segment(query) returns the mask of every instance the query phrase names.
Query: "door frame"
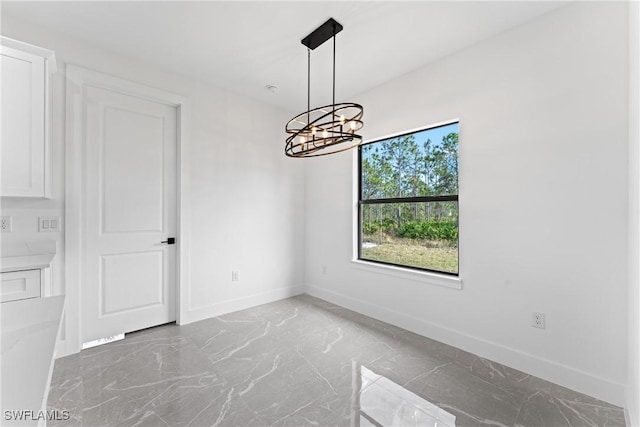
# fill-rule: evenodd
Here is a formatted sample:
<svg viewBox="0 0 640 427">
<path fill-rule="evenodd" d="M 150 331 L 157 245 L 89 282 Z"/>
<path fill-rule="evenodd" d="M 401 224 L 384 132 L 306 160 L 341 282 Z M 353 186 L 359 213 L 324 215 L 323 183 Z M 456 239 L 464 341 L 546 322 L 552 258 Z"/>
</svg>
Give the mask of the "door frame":
<svg viewBox="0 0 640 427">
<path fill-rule="evenodd" d="M 177 226 L 175 302 L 176 322 L 180 324 L 186 313 L 187 292 L 189 283 L 189 218 L 190 214 L 189 173 L 189 141 L 188 126 L 190 113 L 188 98 L 162 90 L 124 79 L 74 65 L 68 64 L 66 68 L 66 109 L 65 186 L 65 214 L 64 228 L 65 248 L 64 255 L 65 275 L 64 292 L 66 296 L 63 327 L 57 351 L 59 357 L 79 352 L 81 348 L 81 306 L 82 298 L 80 285 L 84 274 L 82 257 L 85 238 L 83 230 L 84 225 L 83 198 L 84 184 L 82 180 L 84 169 L 83 157 L 84 119 L 84 110 L 87 85 L 106 89 L 175 107 L 177 112 L 176 123 L 177 164 L 176 203 Z"/>
</svg>

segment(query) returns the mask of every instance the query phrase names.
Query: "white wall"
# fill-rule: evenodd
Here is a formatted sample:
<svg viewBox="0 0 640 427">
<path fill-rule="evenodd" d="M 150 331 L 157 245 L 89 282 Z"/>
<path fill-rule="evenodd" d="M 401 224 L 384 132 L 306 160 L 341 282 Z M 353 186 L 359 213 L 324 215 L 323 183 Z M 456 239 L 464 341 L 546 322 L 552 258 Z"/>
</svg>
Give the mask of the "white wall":
<svg viewBox="0 0 640 427">
<path fill-rule="evenodd" d="M 625 406 L 628 426 L 640 426 L 640 2 L 630 2 L 629 38 L 630 42 L 629 49 L 629 85 L 629 202 L 628 283 L 628 369 L 627 392 Z"/>
<path fill-rule="evenodd" d="M 627 236 L 628 24 L 627 4 L 577 2 L 353 98 L 365 107 L 364 137 L 370 139 L 455 118 L 460 118 L 460 272 L 462 291 L 358 269 L 352 262 L 353 152 L 309 161 L 306 172 L 306 280 L 309 293 L 610 402 L 623 405 L 626 377 Z M 544 331 L 530 327 L 531 312 L 546 312 L 547 327 Z"/>
<path fill-rule="evenodd" d="M 304 237 L 302 224 L 304 208 L 304 163 L 286 158 L 283 153 L 284 139 L 283 125 L 289 117 L 286 113 L 239 95 L 172 74 L 165 73 L 151 66 L 85 44 L 79 40 L 19 21 L 13 17 L 2 14 L 2 35 L 55 50 L 59 71 L 53 78 L 53 151 L 54 191 L 52 200 L 21 201 L 15 200 L 3 201 L 2 213 L 14 215 L 15 231 L 11 238 L 41 237 L 34 231 L 37 224 L 34 220 L 39 215 L 64 215 L 65 72 L 67 62 L 188 97 L 191 114 L 189 119 L 190 183 L 190 246 L 186 249 L 190 255 L 189 282 L 181 285 L 188 286 L 189 306 L 180 319 L 185 323 L 301 293 L 304 279 Z M 57 276 L 54 287 L 57 293 L 65 293 L 62 265 L 58 259 L 56 263 Z M 72 336 L 77 323 L 69 319 L 66 326 L 67 335 Z M 231 270 L 239 271 L 239 282 L 231 282 Z M 77 343 L 66 344 L 66 352 L 77 350 Z M 60 250 L 64 249 L 63 236 L 56 233 Z"/>
</svg>

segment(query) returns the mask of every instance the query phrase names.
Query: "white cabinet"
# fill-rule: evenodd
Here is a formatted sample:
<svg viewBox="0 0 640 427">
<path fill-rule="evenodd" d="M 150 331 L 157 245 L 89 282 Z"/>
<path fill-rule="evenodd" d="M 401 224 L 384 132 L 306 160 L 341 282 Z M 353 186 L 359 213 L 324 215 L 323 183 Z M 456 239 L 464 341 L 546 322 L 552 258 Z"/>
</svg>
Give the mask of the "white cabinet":
<svg viewBox="0 0 640 427">
<path fill-rule="evenodd" d="M 33 241 L 9 241 L 5 240 L 0 241 L 0 289 L 0 302 L 5 302 L 32 298 L 52 296 L 51 281 L 51 264 L 57 249 L 55 240 L 45 239 Z"/>
<path fill-rule="evenodd" d="M 40 297 L 41 295 L 41 281 L 42 269 L 29 269 L 31 270 L 16 271 L 0 273 L 0 302 L 5 302 Z"/>
<path fill-rule="evenodd" d="M 49 75 L 55 71 L 55 57 L 51 51 L 7 38 L 0 37 L 1 110 L 0 169 L 0 196 L 50 198 L 50 168 L 48 132 L 49 122 Z"/>
</svg>

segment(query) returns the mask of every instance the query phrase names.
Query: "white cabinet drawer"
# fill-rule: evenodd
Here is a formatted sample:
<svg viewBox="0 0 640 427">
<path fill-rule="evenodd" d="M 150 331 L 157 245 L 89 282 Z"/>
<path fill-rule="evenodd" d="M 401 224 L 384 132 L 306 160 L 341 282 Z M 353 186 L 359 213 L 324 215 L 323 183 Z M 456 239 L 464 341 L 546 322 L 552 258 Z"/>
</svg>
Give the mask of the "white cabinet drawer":
<svg viewBox="0 0 640 427">
<path fill-rule="evenodd" d="M 0 292 L 0 302 L 5 302 L 37 297 L 41 296 L 41 269 L 35 269 L 33 270 L 28 270 L 8 272 L 1 273 Z"/>
</svg>

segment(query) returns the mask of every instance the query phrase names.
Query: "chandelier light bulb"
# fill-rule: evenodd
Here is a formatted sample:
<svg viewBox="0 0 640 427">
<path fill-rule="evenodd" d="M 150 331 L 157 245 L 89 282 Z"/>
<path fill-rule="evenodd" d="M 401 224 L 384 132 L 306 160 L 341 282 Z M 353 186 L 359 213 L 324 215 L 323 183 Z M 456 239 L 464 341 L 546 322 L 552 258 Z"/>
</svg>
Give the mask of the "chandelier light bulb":
<svg viewBox="0 0 640 427">
<path fill-rule="evenodd" d="M 328 132 L 327 130 L 323 130 L 322 135 L 323 138 L 327 138 L 328 136 Z"/>
<path fill-rule="evenodd" d="M 344 115 L 340 115 L 340 123 L 341 125 L 345 123 L 345 119 L 346 120 Z"/>
</svg>

